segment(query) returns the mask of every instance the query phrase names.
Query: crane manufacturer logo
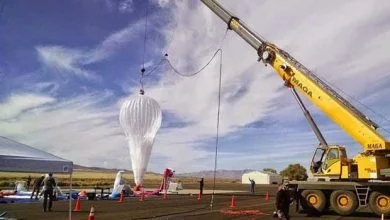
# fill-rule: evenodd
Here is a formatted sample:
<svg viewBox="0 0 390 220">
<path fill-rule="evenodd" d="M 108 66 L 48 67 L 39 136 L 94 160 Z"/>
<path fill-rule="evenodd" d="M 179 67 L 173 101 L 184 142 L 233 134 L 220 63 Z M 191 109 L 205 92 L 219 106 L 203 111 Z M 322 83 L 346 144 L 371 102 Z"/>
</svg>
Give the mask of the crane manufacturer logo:
<svg viewBox="0 0 390 220">
<path fill-rule="evenodd" d="M 367 144 L 367 147 L 370 149 L 381 149 L 382 147 L 382 145 L 377 143 L 375 144 Z"/>
<path fill-rule="evenodd" d="M 309 88 L 304 85 L 297 79 L 293 76 L 291 82 L 292 80 L 293 85 L 294 84 L 307 94 L 308 96 L 312 97 L 312 92 L 313 91 L 309 90 Z"/>
</svg>

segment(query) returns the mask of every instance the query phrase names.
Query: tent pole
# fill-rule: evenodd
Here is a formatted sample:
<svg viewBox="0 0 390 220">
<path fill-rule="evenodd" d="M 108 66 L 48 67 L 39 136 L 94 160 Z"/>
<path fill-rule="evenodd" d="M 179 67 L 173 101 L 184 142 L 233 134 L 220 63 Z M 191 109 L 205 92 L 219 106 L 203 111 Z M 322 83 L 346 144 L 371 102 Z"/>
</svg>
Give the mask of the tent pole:
<svg viewBox="0 0 390 220">
<path fill-rule="evenodd" d="M 72 171 L 70 174 L 70 183 L 69 198 L 69 220 L 71 220 L 72 212 L 72 204 L 71 200 L 72 196 L 71 193 L 72 195 Z"/>
</svg>

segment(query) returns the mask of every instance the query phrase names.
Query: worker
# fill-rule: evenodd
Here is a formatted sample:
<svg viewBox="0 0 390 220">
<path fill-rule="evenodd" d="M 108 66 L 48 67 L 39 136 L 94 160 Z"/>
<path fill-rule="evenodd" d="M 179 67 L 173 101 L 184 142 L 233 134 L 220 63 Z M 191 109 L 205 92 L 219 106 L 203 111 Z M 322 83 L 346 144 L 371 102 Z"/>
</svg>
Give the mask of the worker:
<svg viewBox="0 0 390 220">
<path fill-rule="evenodd" d="M 38 199 L 38 195 L 40 191 L 41 185 L 44 178 L 44 175 L 43 175 L 39 177 L 34 180 L 33 185 L 33 189 L 30 199 L 33 199 L 34 195 L 35 191 L 36 192 L 35 199 Z"/>
<path fill-rule="evenodd" d="M 177 190 L 183 190 L 183 186 L 181 180 L 179 180 L 178 179 Z"/>
<path fill-rule="evenodd" d="M 249 177 L 249 182 L 250 180 L 251 184 L 250 192 L 253 193 L 255 192 L 255 184 L 256 184 L 254 180 L 255 179 L 250 179 Z"/>
<path fill-rule="evenodd" d="M 205 178 L 201 178 L 200 182 L 199 180 L 200 186 L 200 195 L 203 195 L 204 179 Z"/>
<path fill-rule="evenodd" d="M 291 202 L 291 198 L 287 187 L 288 186 L 288 182 L 286 181 L 279 185 L 279 186 L 278 190 L 276 194 L 276 203 L 276 214 L 279 219 L 282 219 L 289 220 L 289 207 Z"/>
<path fill-rule="evenodd" d="M 31 182 L 32 179 L 30 175 L 29 175 L 26 182 L 27 187 L 26 185 L 27 189 L 28 192 Z"/>
<path fill-rule="evenodd" d="M 53 177 L 53 173 L 49 173 L 47 177 L 43 180 L 43 187 L 44 197 L 43 206 L 43 210 L 45 213 L 48 209 L 49 212 L 52 211 L 52 205 L 54 193 L 54 188 L 56 187 L 56 183 Z M 49 199 L 49 203 L 47 207 L 47 199 Z"/>
</svg>

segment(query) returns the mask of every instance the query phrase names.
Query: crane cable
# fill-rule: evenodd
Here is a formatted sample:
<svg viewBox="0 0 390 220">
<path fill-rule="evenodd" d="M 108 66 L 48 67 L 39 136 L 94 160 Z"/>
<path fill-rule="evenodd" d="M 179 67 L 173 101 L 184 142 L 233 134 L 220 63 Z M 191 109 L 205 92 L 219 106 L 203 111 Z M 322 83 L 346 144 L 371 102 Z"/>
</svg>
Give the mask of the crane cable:
<svg viewBox="0 0 390 220">
<path fill-rule="evenodd" d="M 177 70 L 172 64 L 167 57 L 169 55 L 165 54 L 165 59 L 170 68 L 177 74 L 181 76 L 187 77 L 191 77 L 196 75 L 204 70 L 215 58 L 218 53 L 220 54 L 219 66 L 219 70 L 218 93 L 218 97 L 217 114 L 216 127 L 215 150 L 214 160 L 213 179 L 213 183 L 212 194 L 210 202 L 210 208 L 212 212 L 213 208 L 213 207 L 215 195 L 216 179 L 218 156 L 219 137 L 220 117 L 221 94 L 222 81 L 223 59 L 223 44 L 227 36 L 229 29 L 226 29 L 225 33 L 219 44 L 219 49 L 217 49 L 213 55 L 207 63 L 197 71 L 194 72 L 189 74 L 184 74 Z"/>
<path fill-rule="evenodd" d="M 213 61 L 215 57 L 221 50 L 222 49 L 217 49 L 213 55 L 207 63 L 202 67 L 198 70 L 194 72 L 188 74 L 184 74 L 177 70 L 167 58 L 166 59 L 167 64 L 168 64 L 171 69 L 172 70 L 177 74 L 181 76 L 187 77 L 191 77 L 196 75 L 201 72 Z"/>
<path fill-rule="evenodd" d="M 217 115 L 216 126 L 215 150 L 214 160 L 213 179 L 213 183 L 212 196 L 210 201 L 210 205 L 211 211 L 213 208 L 215 193 L 216 180 L 217 164 L 218 154 L 219 138 L 220 116 L 221 94 L 222 82 L 223 52 L 222 47 L 228 33 L 229 29 L 226 29 L 225 33 L 219 44 L 219 47 L 205 65 L 204 65 L 198 70 L 191 73 L 184 73 L 180 72 L 177 68 L 175 68 L 168 58 L 168 53 L 164 54 L 164 58 L 161 59 L 149 72 L 145 73 L 145 69 L 143 67 L 142 77 L 151 75 L 155 71 L 164 64 L 168 64 L 168 65 L 173 72 L 181 76 L 186 77 L 192 77 L 198 74 L 207 68 L 213 60 L 214 60 L 218 53 L 220 54 L 219 67 L 218 95 Z"/>
<path fill-rule="evenodd" d="M 219 70 L 218 93 L 218 97 L 217 114 L 216 127 L 215 150 L 214 160 L 213 179 L 213 183 L 212 194 L 210 202 L 210 208 L 212 212 L 214 201 L 215 195 L 216 179 L 218 156 L 219 137 L 220 117 L 221 94 L 222 83 L 223 57 L 223 51 L 222 47 L 228 33 L 229 29 L 226 29 L 225 33 L 219 44 L 219 47 L 214 53 L 207 63 L 198 70 L 194 72 L 187 74 L 185 74 L 177 70 L 172 64 L 168 58 L 168 54 L 164 54 L 164 59 L 169 66 L 171 70 L 172 70 L 177 74 L 184 77 L 191 77 L 196 75 L 201 72 L 208 67 L 210 63 L 214 60 L 217 54 L 219 53 L 220 57 L 219 64 Z M 158 65 L 151 71 L 153 71 L 158 68 L 161 63 L 161 60 Z"/>
<path fill-rule="evenodd" d="M 187 77 L 191 77 L 196 75 L 198 74 L 208 67 L 210 63 L 214 60 L 216 56 L 219 52 L 222 53 L 222 47 L 225 40 L 227 36 L 229 29 L 226 29 L 226 30 L 221 40 L 220 40 L 218 49 L 217 49 L 207 63 L 198 70 L 191 73 L 183 73 L 173 66 L 171 62 L 168 58 L 168 54 L 166 53 L 163 60 L 166 62 L 172 71 L 181 76 Z"/>
<path fill-rule="evenodd" d="M 222 60 L 223 56 L 222 48 L 221 48 L 217 51 L 220 51 L 220 55 L 219 72 L 219 78 L 218 97 L 217 116 L 216 129 L 216 133 L 215 152 L 214 164 L 213 179 L 213 189 L 211 198 L 210 203 L 210 207 L 212 211 L 213 208 L 214 199 L 215 191 L 216 179 L 217 163 L 218 153 L 219 139 L 219 135 L 220 115 L 221 95 L 222 75 L 222 68 L 223 64 Z"/>
<path fill-rule="evenodd" d="M 208 67 L 215 58 L 218 53 L 220 54 L 219 70 L 218 93 L 217 117 L 216 124 L 216 130 L 215 153 L 214 163 L 213 178 L 213 185 L 212 196 L 210 202 L 210 207 L 212 211 L 214 201 L 216 181 L 217 163 L 218 154 L 219 138 L 220 113 L 221 98 L 222 76 L 222 68 L 223 64 L 222 59 L 223 55 L 222 51 L 222 47 L 227 35 L 229 29 L 226 29 L 224 35 L 219 44 L 219 47 L 214 53 L 207 63 L 198 70 L 189 74 L 185 74 L 181 72 L 172 64 L 168 58 L 168 54 L 166 52 L 163 58 L 148 72 L 145 73 L 145 58 L 146 50 L 147 30 L 148 6 L 146 7 L 145 24 L 144 44 L 143 59 L 140 81 L 141 88 L 140 93 L 144 94 L 143 80 L 144 76 L 149 76 L 158 69 L 164 64 L 168 64 L 171 70 L 177 74 L 184 77 L 190 77 L 194 76 L 198 74 Z"/>
<path fill-rule="evenodd" d="M 213 174 L 213 183 L 212 194 L 210 202 L 210 207 L 212 211 L 213 208 L 215 192 L 216 180 L 217 164 L 218 154 L 219 138 L 220 116 L 221 94 L 222 80 L 223 54 L 222 45 L 220 48 L 216 50 L 216 51 L 208 62 L 202 67 L 199 70 L 189 74 L 184 74 L 179 71 L 172 65 L 170 61 L 166 58 L 166 60 L 171 69 L 177 74 L 181 76 L 187 77 L 191 77 L 203 71 L 215 58 L 218 53 L 219 53 L 220 57 L 219 64 L 219 72 L 218 91 L 218 98 L 217 113 L 216 128 L 215 149 L 214 165 Z M 228 31 L 226 31 L 225 35 L 222 42 L 223 42 L 226 36 L 227 32 Z"/>
<path fill-rule="evenodd" d="M 145 59 L 146 51 L 147 33 L 148 15 L 148 0 L 146 3 L 145 23 L 144 41 L 142 65 L 141 72 L 140 80 L 139 80 L 141 88 L 140 90 L 140 94 L 144 95 L 144 85 L 143 81 L 145 70 Z"/>
</svg>

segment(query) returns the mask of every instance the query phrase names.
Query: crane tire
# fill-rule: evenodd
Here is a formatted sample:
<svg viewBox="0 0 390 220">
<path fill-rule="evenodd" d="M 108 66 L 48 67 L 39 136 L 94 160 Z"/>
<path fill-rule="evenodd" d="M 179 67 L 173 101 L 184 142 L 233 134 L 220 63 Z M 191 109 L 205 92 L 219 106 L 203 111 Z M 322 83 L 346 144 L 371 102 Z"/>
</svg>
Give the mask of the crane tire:
<svg viewBox="0 0 390 220">
<path fill-rule="evenodd" d="M 303 190 L 300 197 L 300 202 L 302 207 L 305 212 L 316 215 L 321 213 L 325 208 L 326 204 L 326 198 L 323 192 L 319 190 Z"/>
<path fill-rule="evenodd" d="M 375 191 L 374 191 L 370 194 L 369 199 L 369 205 L 371 210 L 378 215 L 380 215 L 384 214 L 384 216 L 390 216 L 390 197 L 383 194 L 379 192 Z"/>
<path fill-rule="evenodd" d="M 338 191 L 333 191 L 330 196 L 330 204 L 333 210 L 340 215 L 345 216 L 352 214 L 358 207 L 359 205 L 358 200 L 354 192 L 346 190 L 336 190 Z"/>
</svg>

